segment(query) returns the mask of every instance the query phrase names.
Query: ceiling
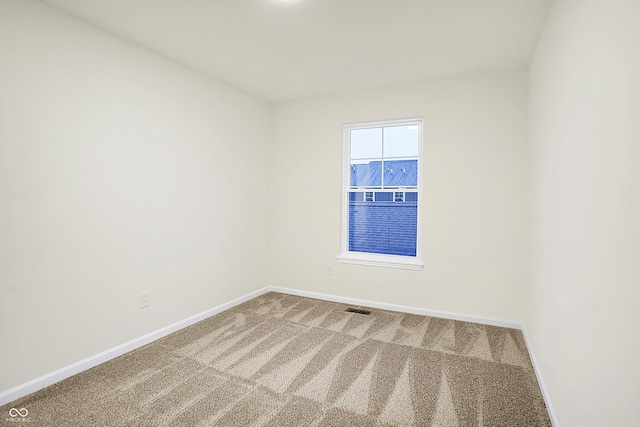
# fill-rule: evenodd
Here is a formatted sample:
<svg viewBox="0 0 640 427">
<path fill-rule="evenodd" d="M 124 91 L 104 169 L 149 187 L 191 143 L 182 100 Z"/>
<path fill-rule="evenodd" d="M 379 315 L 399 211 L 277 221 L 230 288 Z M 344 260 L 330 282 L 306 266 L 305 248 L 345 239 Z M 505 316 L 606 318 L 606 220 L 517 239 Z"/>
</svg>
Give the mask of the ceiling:
<svg viewBox="0 0 640 427">
<path fill-rule="evenodd" d="M 528 65 L 552 0 L 41 0 L 77 17 L 265 100 L 273 102 L 330 93 L 397 84 L 433 78 Z"/>
</svg>

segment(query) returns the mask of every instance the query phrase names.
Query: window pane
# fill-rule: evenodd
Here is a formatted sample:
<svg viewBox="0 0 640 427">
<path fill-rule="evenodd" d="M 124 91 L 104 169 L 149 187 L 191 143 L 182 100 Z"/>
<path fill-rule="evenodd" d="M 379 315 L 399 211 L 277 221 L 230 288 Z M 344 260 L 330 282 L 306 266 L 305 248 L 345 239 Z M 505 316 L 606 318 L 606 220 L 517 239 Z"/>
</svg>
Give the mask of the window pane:
<svg viewBox="0 0 640 427">
<path fill-rule="evenodd" d="M 417 228 L 417 192 L 406 193 L 405 203 L 397 203 L 390 201 L 359 202 L 354 192 L 350 192 L 349 202 L 348 229 L 349 251 L 408 256 L 416 256 Z"/>
<path fill-rule="evenodd" d="M 384 187 L 401 187 L 405 188 L 410 187 L 417 187 L 417 179 L 418 159 L 412 159 L 410 160 L 394 160 L 384 161 L 383 168 L 384 166 Z"/>
<path fill-rule="evenodd" d="M 352 161 L 350 167 L 350 187 L 354 188 L 359 187 L 382 187 L 382 162 L 378 161 L 362 162 Z"/>
<path fill-rule="evenodd" d="M 384 128 L 384 157 L 418 157 L 418 127 L 410 125 L 411 126 L 393 126 Z"/>
<path fill-rule="evenodd" d="M 369 128 L 367 129 L 363 129 L 351 130 L 350 135 L 350 145 L 351 143 L 350 158 L 353 159 L 380 158 L 382 157 L 382 128 Z"/>
</svg>

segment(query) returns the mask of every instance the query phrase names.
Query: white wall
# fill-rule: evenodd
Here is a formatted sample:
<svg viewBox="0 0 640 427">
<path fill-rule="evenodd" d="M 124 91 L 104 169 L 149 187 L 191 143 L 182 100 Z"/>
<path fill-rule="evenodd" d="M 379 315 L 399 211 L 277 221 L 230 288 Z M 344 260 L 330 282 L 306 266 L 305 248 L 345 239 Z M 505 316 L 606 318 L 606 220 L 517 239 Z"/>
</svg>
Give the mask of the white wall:
<svg viewBox="0 0 640 427">
<path fill-rule="evenodd" d="M 265 286 L 267 271 L 267 156 L 269 129 L 269 105 L 60 13 L 40 3 L 26 0 L 0 0 L 0 347 L 0 392 Z M 138 292 L 150 289 L 152 306 L 142 310 L 138 308 Z"/>
<path fill-rule="evenodd" d="M 396 87 L 275 104 L 273 112 L 273 138 L 270 163 L 271 185 L 270 283 L 274 285 L 429 309 L 507 320 L 519 320 L 524 276 L 527 127 L 527 73 L 524 69 L 464 77 L 435 80 Z M 341 205 L 342 123 L 413 117 L 424 117 L 423 235 L 425 268 L 420 272 L 336 263 L 341 249 Z M 335 268 L 332 276 L 324 275 L 327 264 Z"/>
<path fill-rule="evenodd" d="M 530 95 L 532 219 L 530 281 L 526 297 L 531 303 L 525 313 L 525 325 L 560 424 L 564 426 L 640 426 L 640 412 L 637 407 L 640 390 L 640 318 L 638 307 L 640 296 L 640 30 L 640 2 L 633 0 L 558 0 L 553 6 L 531 66 Z"/>
</svg>

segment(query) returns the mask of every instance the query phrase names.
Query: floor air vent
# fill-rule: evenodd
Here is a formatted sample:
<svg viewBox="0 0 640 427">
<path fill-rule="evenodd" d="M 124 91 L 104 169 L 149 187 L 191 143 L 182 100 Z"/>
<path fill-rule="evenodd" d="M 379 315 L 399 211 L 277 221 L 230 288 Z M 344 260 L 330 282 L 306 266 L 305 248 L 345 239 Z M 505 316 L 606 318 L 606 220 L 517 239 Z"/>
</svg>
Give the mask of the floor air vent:
<svg viewBox="0 0 640 427">
<path fill-rule="evenodd" d="M 348 308 L 344 311 L 348 312 L 360 314 L 366 315 L 370 315 L 372 311 L 359 309 L 353 308 Z"/>
</svg>

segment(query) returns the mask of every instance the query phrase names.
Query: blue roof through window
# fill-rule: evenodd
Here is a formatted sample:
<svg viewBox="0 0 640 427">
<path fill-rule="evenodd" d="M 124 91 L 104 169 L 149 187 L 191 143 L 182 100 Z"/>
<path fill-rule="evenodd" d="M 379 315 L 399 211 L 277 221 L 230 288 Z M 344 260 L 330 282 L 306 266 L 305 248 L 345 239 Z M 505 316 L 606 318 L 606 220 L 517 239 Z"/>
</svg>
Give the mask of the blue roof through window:
<svg viewBox="0 0 640 427">
<path fill-rule="evenodd" d="M 386 160 L 383 162 L 379 160 L 362 163 L 351 164 L 350 169 L 350 187 L 383 187 L 383 179 L 382 172 L 384 166 L 384 187 L 417 187 L 417 181 L 418 162 L 414 159 L 410 160 Z"/>
</svg>

